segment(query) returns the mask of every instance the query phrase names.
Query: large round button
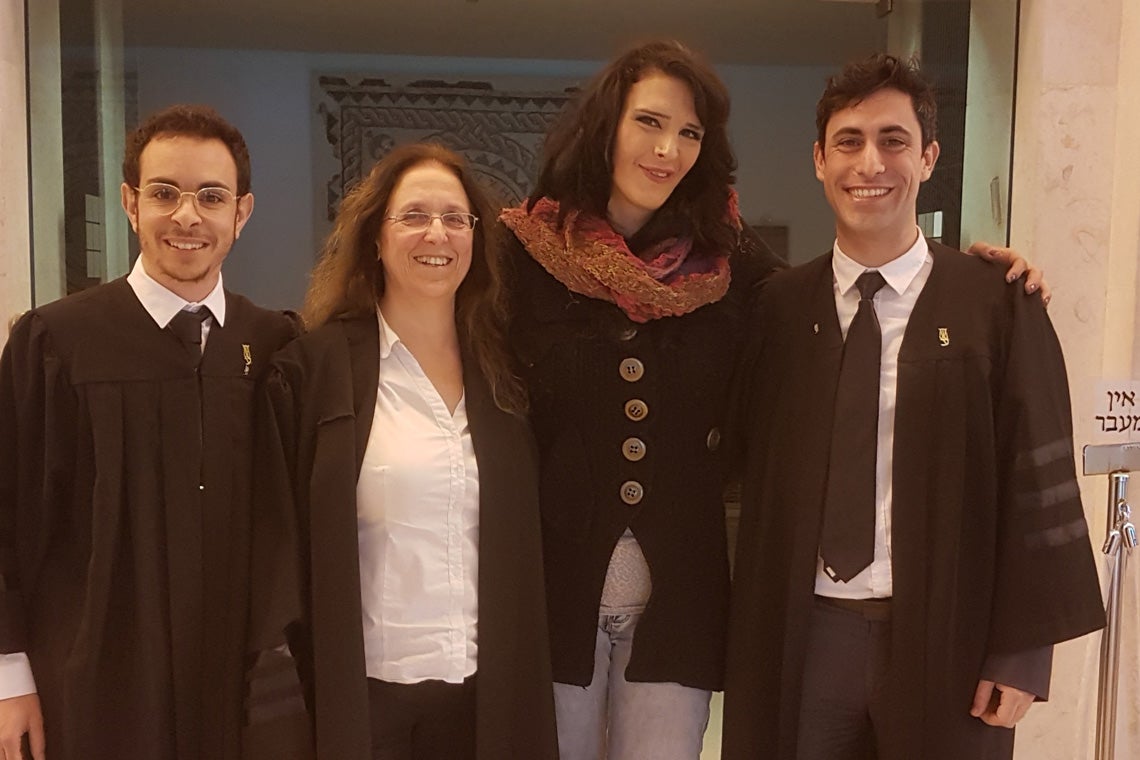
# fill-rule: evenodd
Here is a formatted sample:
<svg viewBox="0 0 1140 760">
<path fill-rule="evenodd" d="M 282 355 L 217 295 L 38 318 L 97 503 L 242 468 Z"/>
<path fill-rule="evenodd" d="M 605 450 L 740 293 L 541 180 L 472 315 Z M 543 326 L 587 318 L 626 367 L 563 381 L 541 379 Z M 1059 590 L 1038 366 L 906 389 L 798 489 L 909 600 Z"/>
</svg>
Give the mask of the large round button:
<svg viewBox="0 0 1140 760">
<path fill-rule="evenodd" d="M 644 495 L 644 491 L 643 487 L 639 482 L 630 480 L 622 484 L 620 490 L 620 498 L 626 504 L 632 506 L 637 505 L 642 499 Z"/>
<path fill-rule="evenodd" d="M 718 427 L 712 427 L 709 432 L 706 439 L 706 444 L 709 451 L 714 452 L 718 450 L 721 440 L 721 433 Z"/>
<path fill-rule="evenodd" d="M 644 419 L 649 411 L 647 405 L 642 399 L 629 399 L 624 406 L 624 412 L 628 419 L 632 421 L 640 421 Z"/>
<path fill-rule="evenodd" d="M 622 448 L 622 453 L 627 460 L 634 462 L 640 461 L 646 455 L 646 445 L 641 439 L 634 437 L 630 437 L 623 441 Z"/>
<path fill-rule="evenodd" d="M 639 359 L 630 357 L 622 360 L 619 370 L 622 378 L 629 382 L 635 382 L 641 379 L 644 373 L 644 365 Z"/>
</svg>

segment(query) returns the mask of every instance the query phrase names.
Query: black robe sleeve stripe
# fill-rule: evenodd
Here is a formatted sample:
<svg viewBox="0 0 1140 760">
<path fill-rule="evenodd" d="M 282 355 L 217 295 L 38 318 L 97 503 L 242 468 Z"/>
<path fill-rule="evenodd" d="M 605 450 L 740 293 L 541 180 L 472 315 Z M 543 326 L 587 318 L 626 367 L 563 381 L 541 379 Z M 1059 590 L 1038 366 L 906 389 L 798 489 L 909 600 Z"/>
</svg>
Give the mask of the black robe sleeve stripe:
<svg viewBox="0 0 1140 760">
<path fill-rule="evenodd" d="M 1039 298 L 1010 293 L 1006 296 L 1007 340 L 996 409 L 996 437 L 999 460 L 999 516 L 994 598 L 988 649 L 990 653 L 1019 652 L 1081 636 L 1104 625 L 1100 596 L 1079 591 L 1098 587 L 1082 504 L 1077 490 L 1069 391 L 1061 346 Z"/>
<path fill-rule="evenodd" d="M 1079 488 L 1074 480 L 1068 479 L 1056 485 L 1049 486 L 1037 491 L 1025 491 L 1015 494 L 1014 499 L 1015 507 L 1021 511 L 1029 511 L 1052 508 L 1061 509 L 1070 509 L 1075 506 L 1080 506 L 1080 495 Z"/>
<path fill-rule="evenodd" d="M 1025 540 L 1026 546 L 1029 550 L 1054 548 L 1079 541 L 1082 546 L 1087 545 L 1088 535 L 1087 522 L 1081 517 L 1064 524 L 1026 535 Z"/>
<path fill-rule="evenodd" d="M 1071 460 L 1072 454 L 1072 443 L 1070 438 L 1060 438 L 1034 448 L 1019 452 L 1014 464 L 1014 470 L 1028 470 L 1046 465 L 1053 462 L 1066 462 Z"/>
</svg>

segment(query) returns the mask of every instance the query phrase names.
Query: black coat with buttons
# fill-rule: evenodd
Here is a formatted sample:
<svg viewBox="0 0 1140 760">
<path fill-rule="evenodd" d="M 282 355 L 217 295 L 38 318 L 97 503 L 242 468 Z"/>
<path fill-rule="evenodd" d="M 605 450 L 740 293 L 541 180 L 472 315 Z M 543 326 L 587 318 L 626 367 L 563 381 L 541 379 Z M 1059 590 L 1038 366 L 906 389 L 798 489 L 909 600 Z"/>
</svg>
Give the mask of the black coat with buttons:
<svg viewBox="0 0 1140 760">
<path fill-rule="evenodd" d="M 732 283 L 725 298 L 679 317 L 665 317 L 642 324 L 631 321 L 616 305 L 573 293 L 542 268 L 512 236 L 513 306 L 511 340 L 530 393 L 532 420 L 540 451 L 540 499 L 554 680 L 588 686 L 592 676 L 598 610 L 609 560 L 618 538 L 630 527 L 642 549 L 651 572 L 652 594 L 635 633 L 627 681 L 676 682 L 693 688 L 720 690 L 723 680 L 729 578 L 723 494 L 728 469 L 721 438 L 745 320 L 759 283 L 782 262 L 751 236 L 732 257 Z"/>
</svg>

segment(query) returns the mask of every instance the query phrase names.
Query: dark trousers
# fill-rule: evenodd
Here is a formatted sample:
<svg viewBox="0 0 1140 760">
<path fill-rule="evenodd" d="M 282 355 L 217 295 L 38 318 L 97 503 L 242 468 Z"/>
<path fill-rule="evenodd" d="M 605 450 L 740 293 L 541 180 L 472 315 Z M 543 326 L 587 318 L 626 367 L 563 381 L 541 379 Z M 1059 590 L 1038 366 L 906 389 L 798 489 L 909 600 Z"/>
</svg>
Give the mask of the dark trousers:
<svg viewBox="0 0 1140 760">
<path fill-rule="evenodd" d="M 809 629 L 798 736 L 797 760 L 876 760 L 875 729 L 885 726 L 886 708 L 885 686 L 889 664 L 890 629 L 889 602 L 877 602 L 866 605 L 863 611 L 838 607 L 828 601 L 816 598 Z"/>
<path fill-rule="evenodd" d="M 410 684 L 397 684 L 368 678 L 373 760 L 473 760 L 475 756 L 475 675 L 460 684 L 432 681 Z"/>
</svg>

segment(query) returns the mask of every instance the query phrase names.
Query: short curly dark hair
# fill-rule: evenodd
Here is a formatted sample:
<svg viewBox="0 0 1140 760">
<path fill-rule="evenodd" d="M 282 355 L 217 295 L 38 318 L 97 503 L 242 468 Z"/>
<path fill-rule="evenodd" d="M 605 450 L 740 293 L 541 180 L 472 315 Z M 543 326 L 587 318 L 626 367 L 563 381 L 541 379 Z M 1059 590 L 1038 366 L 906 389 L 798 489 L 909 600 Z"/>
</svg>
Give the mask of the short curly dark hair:
<svg viewBox="0 0 1140 760">
<path fill-rule="evenodd" d="M 127 136 L 122 168 L 124 181 L 131 187 L 138 187 L 140 182 L 140 157 L 147 144 L 158 136 L 186 136 L 204 139 L 216 139 L 225 144 L 234 159 L 237 170 L 237 196 L 243 196 L 251 190 L 251 172 L 249 152 L 241 132 L 217 113 L 213 108 L 203 105 L 176 104 L 154 113 Z"/>
<path fill-rule="evenodd" d="M 826 129 L 831 116 L 839 111 L 858 104 L 881 89 L 895 89 L 909 96 L 921 129 L 922 145 L 924 149 L 937 139 L 937 108 L 934 91 L 930 83 L 922 76 L 917 59 L 903 60 L 890 54 L 876 53 L 862 60 L 848 63 L 838 75 L 829 78 L 825 89 L 817 104 L 816 115 L 817 136 L 820 146 L 826 142 Z"/>
</svg>

